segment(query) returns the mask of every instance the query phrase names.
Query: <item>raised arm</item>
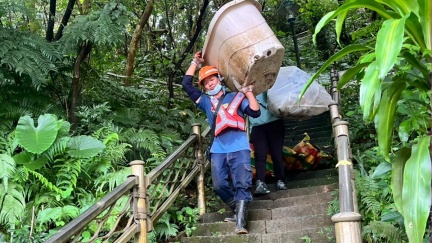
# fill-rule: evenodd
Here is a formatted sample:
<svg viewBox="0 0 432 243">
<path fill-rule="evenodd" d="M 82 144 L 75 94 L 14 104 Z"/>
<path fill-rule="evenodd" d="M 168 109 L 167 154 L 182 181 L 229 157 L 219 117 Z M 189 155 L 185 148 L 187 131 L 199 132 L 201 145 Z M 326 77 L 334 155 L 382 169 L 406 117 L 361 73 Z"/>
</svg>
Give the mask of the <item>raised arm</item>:
<svg viewBox="0 0 432 243">
<path fill-rule="evenodd" d="M 182 84 L 183 90 L 187 93 L 191 100 L 193 100 L 197 104 L 202 94 L 202 92 L 194 86 L 193 85 L 193 77 L 195 74 L 196 70 L 200 67 L 204 60 L 201 56 L 201 52 L 197 52 L 194 56 L 193 60 L 192 61 L 183 78 Z"/>
</svg>

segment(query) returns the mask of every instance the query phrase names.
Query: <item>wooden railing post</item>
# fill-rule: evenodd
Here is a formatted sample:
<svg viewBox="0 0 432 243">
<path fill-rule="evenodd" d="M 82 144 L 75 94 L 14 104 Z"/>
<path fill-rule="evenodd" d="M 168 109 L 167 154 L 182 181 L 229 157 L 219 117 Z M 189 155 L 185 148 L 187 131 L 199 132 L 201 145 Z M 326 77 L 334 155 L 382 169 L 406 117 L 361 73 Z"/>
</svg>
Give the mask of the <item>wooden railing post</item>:
<svg viewBox="0 0 432 243">
<path fill-rule="evenodd" d="M 336 243 L 343 243 L 348 242 L 353 243 L 362 243 L 361 230 L 361 216 L 358 211 L 355 187 L 355 180 L 352 166 L 351 155 L 351 149 L 349 143 L 348 122 L 342 120 L 339 111 L 339 93 L 337 87 L 338 79 L 338 75 L 335 69 L 332 69 L 331 77 L 332 81 L 331 94 L 335 103 L 329 106 L 331 116 L 337 154 L 338 164 L 337 164 L 339 175 L 339 196 L 340 212 L 332 216 L 332 221 L 335 225 Z"/>
<path fill-rule="evenodd" d="M 197 166 L 199 166 L 199 170 L 200 170 L 197 178 L 198 198 L 198 207 L 200 211 L 200 215 L 201 215 L 205 214 L 206 210 L 205 201 L 205 188 L 204 179 L 205 171 L 204 162 L 203 143 L 201 133 L 201 124 L 195 123 L 193 125 L 192 123 L 193 129 L 193 134 L 196 134 L 198 139 L 197 138 L 196 154 L 195 154 L 197 162 Z"/>
<path fill-rule="evenodd" d="M 138 199 L 133 201 L 137 203 L 133 208 L 136 222 L 139 224 L 137 232 L 135 235 L 135 243 L 147 243 L 147 213 L 146 196 L 145 173 L 144 168 L 145 162 L 138 160 L 136 160 L 129 163 L 132 169 L 132 174 L 138 178 L 138 188 L 134 192 L 134 198 Z"/>
</svg>

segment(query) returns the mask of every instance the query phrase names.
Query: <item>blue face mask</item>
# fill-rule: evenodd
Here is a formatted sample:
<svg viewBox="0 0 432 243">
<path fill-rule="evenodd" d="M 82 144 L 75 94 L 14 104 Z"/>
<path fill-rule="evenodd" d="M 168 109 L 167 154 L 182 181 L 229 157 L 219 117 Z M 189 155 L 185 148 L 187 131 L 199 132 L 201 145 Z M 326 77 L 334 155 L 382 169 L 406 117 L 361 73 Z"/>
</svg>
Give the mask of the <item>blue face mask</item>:
<svg viewBox="0 0 432 243">
<path fill-rule="evenodd" d="M 215 95 L 222 89 L 222 85 L 221 84 L 217 84 L 217 86 L 212 90 L 207 91 L 206 93 L 211 96 Z"/>
</svg>

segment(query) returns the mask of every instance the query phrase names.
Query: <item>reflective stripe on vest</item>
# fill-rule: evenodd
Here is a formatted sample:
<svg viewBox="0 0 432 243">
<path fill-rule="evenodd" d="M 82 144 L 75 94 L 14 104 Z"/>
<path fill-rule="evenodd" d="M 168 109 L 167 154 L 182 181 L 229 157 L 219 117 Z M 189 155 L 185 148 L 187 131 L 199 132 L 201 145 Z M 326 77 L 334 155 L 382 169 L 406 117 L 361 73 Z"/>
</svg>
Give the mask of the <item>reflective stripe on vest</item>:
<svg viewBox="0 0 432 243">
<path fill-rule="evenodd" d="M 243 117 L 239 116 L 237 112 L 238 108 L 245 97 L 245 95 L 239 92 L 230 103 L 227 108 L 220 107 L 216 118 L 215 131 L 216 136 L 225 129 L 229 127 L 233 128 L 237 128 L 243 131 L 245 130 L 245 122 Z M 216 108 L 217 106 L 218 100 L 212 97 L 211 100 L 213 107 Z"/>
</svg>

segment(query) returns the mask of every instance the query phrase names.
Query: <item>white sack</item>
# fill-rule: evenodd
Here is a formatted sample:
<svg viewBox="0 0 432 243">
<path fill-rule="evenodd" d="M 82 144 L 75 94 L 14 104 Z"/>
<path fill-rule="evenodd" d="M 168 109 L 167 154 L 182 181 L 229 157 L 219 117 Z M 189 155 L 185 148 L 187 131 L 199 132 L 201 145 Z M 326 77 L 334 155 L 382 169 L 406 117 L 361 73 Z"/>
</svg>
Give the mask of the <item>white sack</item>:
<svg viewBox="0 0 432 243">
<path fill-rule="evenodd" d="M 290 119 L 302 120 L 318 115 L 328 110 L 328 107 L 333 101 L 329 93 L 325 89 L 325 88 L 315 81 L 311 84 L 298 104 L 297 100 L 302 89 L 311 76 L 307 73 L 295 66 L 288 66 L 286 67 L 281 67 L 273 87 L 268 90 L 268 108 L 274 115 Z"/>
</svg>

